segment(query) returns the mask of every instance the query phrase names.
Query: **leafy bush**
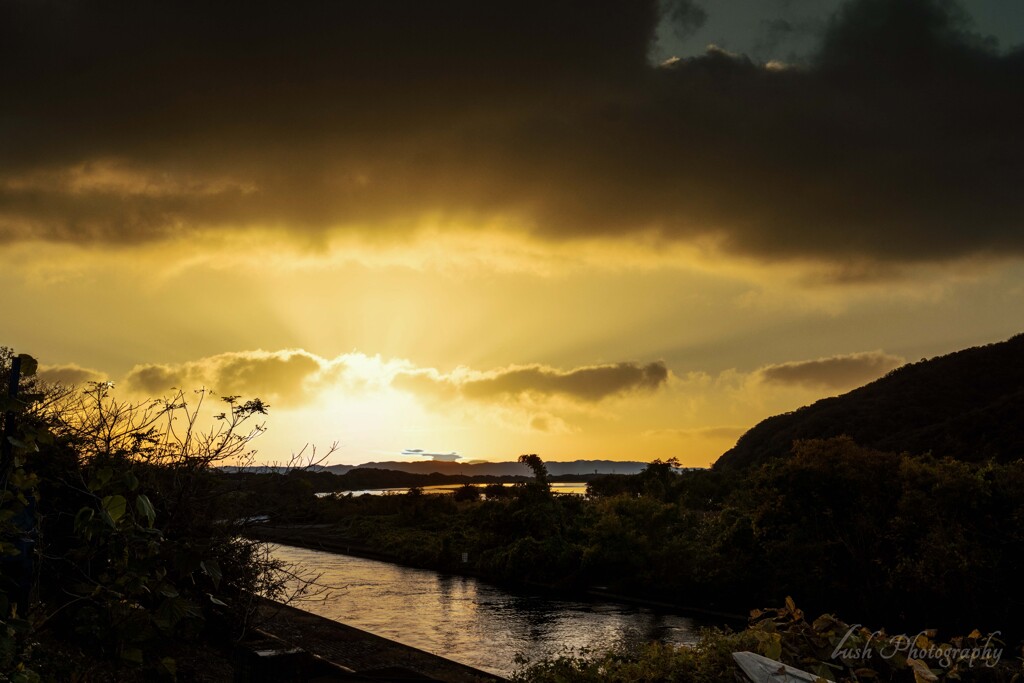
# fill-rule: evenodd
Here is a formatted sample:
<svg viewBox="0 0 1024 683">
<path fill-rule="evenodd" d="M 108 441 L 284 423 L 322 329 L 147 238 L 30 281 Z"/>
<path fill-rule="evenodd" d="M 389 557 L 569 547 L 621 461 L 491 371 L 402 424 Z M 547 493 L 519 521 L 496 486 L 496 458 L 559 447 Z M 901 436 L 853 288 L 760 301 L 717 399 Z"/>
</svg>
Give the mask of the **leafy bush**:
<svg viewBox="0 0 1024 683">
<path fill-rule="evenodd" d="M 1021 660 L 1005 656 L 1004 646 L 998 639 L 975 632 L 943 642 L 936 639 L 936 631 L 923 631 L 913 636 L 889 636 L 883 631 L 872 631 L 857 624 L 851 625 L 827 614 L 809 623 L 790 598 L 782 608 L 752 611 L 749 627 L 737 633 L 715 629 L 703 630 L 696 644 L 680 646 L 650 643 L 636 649 L 595 654 L 569 654 L 536 662 L 522 661 L 512 680 L 518 683 L 662 682 L 695 683 L 742 680 L 731 653 L 751 651 L 837 683 L 876 681 L 926 683 L 946 681 L 969 681 L 1000 683 L 1019 681 L 1024 671 Z"/>
<path fill-rule="evenodd" d="M 0 509 L 0 550 L 32 569 L 28 585 L 15 563 L 6 562 L 0 606 L 0 670 L 14 680 L 32 680 L 28 664 L 42 672 L 59 658 L 40 659 L 31 652 L 36 638 L 48 636 L 160 677 L 174 678 L 176 665 L 168 653 L 174 643 L 208 636 L 238 634 L 244 628 L 254 594 L 278 596 L 286 584 L 280 567 L 259 545 L 240 536 L 240 526 L 224 507 L 213 464 L 252 457 L 249 444 L 263 429 L 251 421 L 267 412 L 262 401 L 224 397 L 224 408 L 208 429 L 200 429 L 201 408 L 208 392 L 199 391 L 191 405 L 182 391 L 170 399 L 131 403 L 114 399 L 109 383 L 91 383 L 84 392 L 34 383 L 31 391 L 4 403 L 4 429 L 12 451 L 3 464 L 4 489 Z"/>
<path fill-rule="evenodd" d="M 752 649 L 757 642 L 749 632 L 733 633 L 716 629 L 702 630 L 698 643 L 691 646 L 676 646 L 653 642 L 631 649 L 597 653 L 566 654 L 555 658 L 532 662 L 520 660 L 520 668 L 511 676 L 514 683 L 718 683 L 735 679 L 736 668 L 731 656 L 732 652 Z"/>
</svg>

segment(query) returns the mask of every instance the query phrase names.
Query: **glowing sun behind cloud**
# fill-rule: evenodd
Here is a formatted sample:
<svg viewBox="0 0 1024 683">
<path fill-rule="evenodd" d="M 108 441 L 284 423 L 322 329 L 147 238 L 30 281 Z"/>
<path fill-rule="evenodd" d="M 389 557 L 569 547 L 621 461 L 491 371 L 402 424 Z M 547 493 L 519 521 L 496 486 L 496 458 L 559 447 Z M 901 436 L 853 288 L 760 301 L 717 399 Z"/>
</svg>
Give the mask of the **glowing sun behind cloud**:
<svg viewBox="0 0 1024 683">
<path fill-rule="evenodd" d="M 107 377 L 135 398 L 204 386 L 223 394 L 258 395 L 272 405 L 260 457 L 281 461 L 305 443 L 341 443 L 340 461 L 361 462 L 413 446 L 477 458 L 510 458 L 534 451 L 549 459 L 679 457 L 686 464 L 708 464 L 743 430 L 764 418 L 869 381 L 900 363 L 1019 333 L 1013 312 L 1024 309 L 1024 146 L 1020 17 L 995 2 L 966 0 L 963 17 L 947 2 L 746 3 L 757 21 L 697 3 L 685 35 L 705 29 L 725 50 L 679 39 L 678 14 L 656 0 L 381 3 L 249 3 L 244 23 L 232 7 L 205 3 L 198 23 L 184 5 L 114 2 L 30 3 L 1 0 L 11 21 L 0 22 L 6 68 L 0 74 L 0 309 L 6 344 L 39 357 L 51 377 L 71 382 Z M 807 14 L 796 60 L 748 26 L 779 26 L 788 11 Z M 965 19 L 970 12 L 997 29 L 1004 46 L 979 34 Z"/>
</svg>

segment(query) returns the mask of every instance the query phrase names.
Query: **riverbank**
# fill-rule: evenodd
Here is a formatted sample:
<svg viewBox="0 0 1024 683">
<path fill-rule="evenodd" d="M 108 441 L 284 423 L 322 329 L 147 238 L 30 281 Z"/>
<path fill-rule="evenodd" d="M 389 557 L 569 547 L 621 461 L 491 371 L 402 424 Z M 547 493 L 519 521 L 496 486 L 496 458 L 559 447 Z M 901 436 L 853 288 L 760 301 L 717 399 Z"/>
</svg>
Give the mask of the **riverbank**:
<svg viewBox="0 0 1024 683">
<path fill-rule="evenodd" d="M 323 551 L 349 555 L 423 569 L 434 569 L 431 567 L 402 561 L 394 555 L 382 552 L 338 536 L 330 536 L 331 524 L 297 524 L 282 526 L 259 525 L 246 528 L 245 535 L 255 540 L 289 545 Z M 478 574 L 468 570 L 460 573 L 469 576 L 480 578 Z"/>
<path fill-rule="evenodd" d="M 353 556 L 421 569 L 426 569 L 481 579 L 500 585 L 501 583 L 468 567 L 462 568 L 441 568 L 404 561 L 399 557 L 368 547 L 332 533 L 332 525 L 320 524 L 273 526 L 265 525 L 255 526 L 245 531 L 249 537 L 258 540 Z M 607 590 L 600 587 L 588 587 L 584 589 L 573 589 L 569 591 L 573 597 L 597 599 L 675 612 L 696 617 L 714 619 L 734 628 L 744 628 L 749 617 L 739 613 L 714 609 L 710 607 L 688 605 L 664 600 L 656 600 Z M 519 582 L 515 587 L 546 592 L 555 592 L 564 597 L 567 589 L 550 585 L 531 582 Z"/>
</svg>

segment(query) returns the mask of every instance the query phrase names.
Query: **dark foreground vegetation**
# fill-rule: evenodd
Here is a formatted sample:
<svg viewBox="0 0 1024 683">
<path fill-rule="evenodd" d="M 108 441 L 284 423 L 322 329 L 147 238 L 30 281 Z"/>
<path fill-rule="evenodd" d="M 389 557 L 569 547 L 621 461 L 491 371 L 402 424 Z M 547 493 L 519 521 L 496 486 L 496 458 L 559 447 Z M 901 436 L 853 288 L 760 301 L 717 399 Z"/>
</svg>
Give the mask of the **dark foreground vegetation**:
<svg viewBox="0 0 1024 683">
<path fill-rule="evenodd" d="M 655 462 L 641 475 L 609 476 L 590 482 L 588 497 L 551 495 L 543 478 L 519 487 L 466 488 L 448 496 L 421 494 L 327 498 L 298 497 L 302 475 L 269 475 L 244 503 L 252 514 L 276 511 L 274 522 L 326 525 L 290 532 L 299 541 L 322 540 L 372 550 L 406 563 L 447 570 L 468 570 L 494 580 L 583 589 L 599 585 L 613 592 L 664 602 L 744 613 L 752 606 L 778 604 L 789 594 L 811 612 L 835 612 L 859 622 L 910 628 L 916 625 L 1019 632 L 1018 617 L 1024 604 L 1024 586 L 1018 579 L 1024 543 L 1024 463 L 975 463 L 879 452 L 857 446 L 848 438 L 798 442 L 792 456 L 739 474 L 710 471 L 675 473 L 670 463 Z M 281 486 L 281 498 L 274 504 L 275 481 Z"/>
<path fill-rule="evenodd" d="M 85 392 L 41 384 L 33 378 L 35 361 L 0 348 L 1 412 L 3 418 L 0 517 L 0 681 L 225 681 L 233 676 L 223 649 L 244 634 L 257 595 L 280 596 L 287 576 L 260 544 L 246 539 L 225 514 L 211 467 L 216 463 L 246 455 L 249 441 L 259 430 L 248 425 L 266 411 L 263 403 L 227 398 L 212 430 L 201 430 L 198 416 L 201 392 L 188 405 L 182 393 L 168 401 L 127 404 L 112 399 L 105 384 L 92 384 Z M 12 362 L 20 365 L 21 381 L 8 386 Z"/>
<path fill-rule="evenodd" d="M 540 584 L 564 590 L 583 590 L 597 586 L 612 592 L 655 601 L 744 613 L 752 606 L 785 604 L 789 595 L 812 614 L 836 614 L 853 624 L 871 624 L 895 633 L 923 634 L 927 643 L 988 642 L 1002 650 L 1002 668 L 975 665 L 961 676 L 1011 681 L 1008 671 L 1019 671 L 1020 616 L 1024 595 L 1018 576 L 1024 549 L 1024 462 L 970 463 L 925 456 L 886 453 L 860 447 L 847 437 L 796 443 L 793 455 L 741 473 L 712 471 L 676 472 L 670 463 L 654 462 L 640 475 L 609 476 L 590 482 L 588 497 L 553 495 L 547 486 L 543 463 L 535 456 L 523 456 L 536 472 L 533 482 L 515 487 L 465 488 L 452 495 L 407 494 L 313 499 L 311 495 L 282 515 L 283 498 L 274 506 L 275 482 L 295 494 L 304 475 L 268 475 L 259 491 L 238 499 L 254 513 L 275 510 L 270 537 L 307 545 L 368 550 L 405 563 L 452 571 L 467 571 L 498 581 Z M 875 654 L 873 662 L 851 657 L 848 667 L 830 655 L 849 628 L 832 616 L 808 623 L 791 602 L 789 608 L 739 634 L 709 633 L 695 651 L 653 646 L 644 652 L 600 654 L 593 659 L 569 657 L 523 669 L 523 680 L 717 680 L 711 672 L 723 672 L 722 652 L 751 649 L 804 668 L 812 664 L 835 680 L 914 680 L 913 665 Z M 937 673 L 948 676 L 953 668 L 932 662 Z M 860 647 L 867 646 L 867 636 L 854 628 Z M 874 648 L 894 648 L 878 636 Z"/>
<path fill-rule="evenodd" d="M 826 680 L 847 682 L 868 681 L 903 681 L 919 683 L 938 681 L 984 681 L 1010 683 L 1021 680 L 1022 668 L 1016 653 L 1007 653 L 1000 640 L 976 632 L 942 641 L 933 630 L 907 635 L 892 636 L 881 630 L 874 631 L 857 624 L 848 624 L 828 614 L 811 621 L 788 599 L 784 608 L 752 611 L 749 628 L 736 632 L 707 628 L 695 645 L 681 647 L 652 643 L 633 651 L 615 651 L 564 656 L 538 662 L 524 662 L 512 679 L 517 683 L 625 683 L 642 681 L 653 683 L 716 683 L 741 680 L 731 653 L 756 652 Z"/>
</svg>

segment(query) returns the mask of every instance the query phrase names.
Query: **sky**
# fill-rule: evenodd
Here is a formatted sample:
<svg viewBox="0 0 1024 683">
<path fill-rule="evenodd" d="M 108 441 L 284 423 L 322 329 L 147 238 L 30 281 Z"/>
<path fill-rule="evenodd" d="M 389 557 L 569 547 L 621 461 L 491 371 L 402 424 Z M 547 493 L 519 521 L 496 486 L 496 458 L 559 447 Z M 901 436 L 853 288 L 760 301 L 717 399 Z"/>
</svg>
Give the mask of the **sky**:
<svg viewBox="0 0 1024 683">
<path fill-rule="evenodd" d="M 257 445 L 261 462 L 283 462 L 308 444 L 338 463 L 415 459 L 509 460 L 528 452 L 549 460 L 678 458 L 684 465 L 706 466 L 760 419 L 853 389 L 905 363 L 1021 333 L 1024 284 L 1024 5 L 1014 0 L 650 0 L 481 2 L 466 0 L 255 2 L 0 0 L 0 343 L 39 358 L 44 378 L 65 383 L 112 381 L 119 396 L 142 401 L 178 388 L 262 398 L 272 407 Z"/>
</svg>

